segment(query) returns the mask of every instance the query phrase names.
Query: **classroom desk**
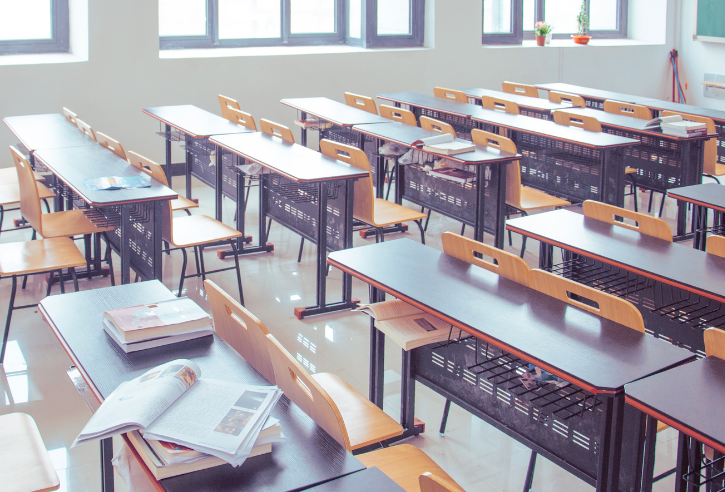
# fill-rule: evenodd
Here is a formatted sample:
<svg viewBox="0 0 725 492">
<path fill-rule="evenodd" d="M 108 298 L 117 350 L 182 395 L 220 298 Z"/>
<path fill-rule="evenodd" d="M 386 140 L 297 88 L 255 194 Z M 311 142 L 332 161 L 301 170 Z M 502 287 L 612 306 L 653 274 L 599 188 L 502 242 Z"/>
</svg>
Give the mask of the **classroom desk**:
<svg viewBox="0 0 725 492">
<path fill-rule="evenodd" d="M 702 449 L 698 442 L 710 446 L 720 454 L 725 453 L 725 433 L 720 412 L 725 405 L 725 360 L 711 356 L 625 385 L 626 402 L 640 411 L 641 430 L 648 429 L 656 430 L 658 420 L 679 431 L 679 435 L 675 491 L 700 490 L 697 476 L 704 472 L 705 476 L 712 477 L 723 470 L 723 458 L 701 466 Z M 654 450 L 657 432 L 647 432 L 640 438 L 641 448 L 635 456 L 635 466 L 642 469 L 642 491 L 651 492 L 654 467 Z M 715 490 L 722 490 L 723 476 L 714 480 Z"/>
<path fill-rule="evenodd" d="M 112 244 L 121 258 L 121 283 L 129 283 L 131 268 L 145 280 L 162 278 L 162 240 L 163 206 L 168 206 L 168 201 L 177 198 L 177 193 L 152 178 L 150 188 L 91 191 L 83 184 L 83 180 L 111 176 L 146 176 L 144 173 L 99 144 L 85 146 L 38 150 L 34 153 L 36 160 L 50 170 L 57 178 L 56 194 L 65 197 L 68 209 L 78 206 L 89 209 L 85 214 L 101 225 L 115 225 L 117 229 L 107 234 Z"/>
<path fill-rule="evenodd" d="M 482 97 L 487 96 L 503 99 L 514 102 L 519 106 L 519 114 L 546 120 L 553 120 L 552 111 L 571 108 L 571 106 L 549 101 L 548 99 L 536 98 L 487 89 L 477 88 L 460 89 L 470 98 L 474 100 L 475 104 L 480 106 Z"/>
<path fill-rule="evenodd" d="M 342 302 L 327 304 L 326 297 L 327 268 L 326 263 L 327 251 L 352 248 L 354 180 L 368 178 L 368 173 L 303 146 L 286 142 L 280 138 L 261 133 L 215 136 L 210 138 L 210 142 L 238 156 L 261 165 L 267 172 L 260 175 L 260 241 L 264 241 L 266 234 L 264 226 L 267 216 L 317 245 L 317 273 L 316 306 L 294 309 L 297 318 L 353 308 L 358 304 L 352 298 L 351 277 L 343 275 Z"/>
<path fill-rule="evenodd" d="M 151 368 L 177 358 L 193 359 L 200 366 L 203 378 L 217 378 L 248 384 L 264 385 L 269 384 L 228 345 L 216 335 L 128 354 L 123 353 L 101 328 L 103 311 L 175 298 L 171 292 L 157 280 L 120 286 L 47 297 L 39 305 L 40 311 L 97 399 L 101 402 L 122 382 L 135 378 Z M 286 438 L 284 442 L 274 444 L 272 453 L 248 459 L 241 467 L 236 468 L 226 465 L 162 480 L 158 484 L 157 489 L 172 492 L 196 491 L 200 492 L 253 490 L 270 491 L 300 490 L 364 469 L 363 465 L 283 395 L 271 415 L 280 420 Z M 102 442 L 102 478 L 105 492 L 113 491 L 112 440 Z"/>
<path fill-rule="evenodd" d="M 506 163 L 522 159 L 520 154 L 516 155 L 476 145 L 476 151 L 449 156 L 435 155 L 440 158 L 445 158 L 474 168 L 475 178 L 466 184 L 431 176 L 419 165 L 398 165 L 395 181 L 395 202 L 401 204 L 403 198 L 474 227 L 474 238 L 482 243 L 484 230 L 494 234 L 495 247 L 503 248 L 506 213 L 505 195 L 506 187 Z M 375 138 L 377 148 L 385 141 L 391 141 L 412 149 L 414 141 L 437 135 L 435 132 L 397 122 L 354 126 L 353 130 Z M 377 160 L 377 168 L 378 187 L 382 189 L 384 175 L 382 161 L 380 155 Z"/>
<path fill-rule="evenodd" d="M 391 479 L 376 467 L 373 467 L 359 472 L 353 473 L 309 489 L 309 492 L 368 492 L 372 491 L 387 492 L 404 492 L 404 490 Z"/>
<path fill-rule="evenodd" d="M 704 357 L 703 329 L 723 325 L 725 321 L 725 258 L 707 254 L 684 245 L 670 242 L 590 218 L 570 211 L 558 210 L 507 221 L 507 229 L 537 240 L 541 242 L 539 267 L 563 275 L 590 286 L 625 298 L 637 306 L 643 316 L 647 330 L 655 335 L 687 348 Z M 564 249 L 564 261 L 560 264 L 553 264 L 553 246 Z"/>
<path fill-rule="evenodd" d="M 521 163 L 521 174 L 522 184 L 534 187 L 575 202 L 591 199 L 618 206 L 624 206 L 625 174 L 624 153 L 626 148 L 640 145 L 639 140 L 602 133 L 588 132 L 578 128 L 564 126 L 548 121 L 481 108 L 477 108 L 471 119 L 485 130 L 495 133 L 505 129 L 523 156 Z"/>
<path fill-rule="evenodd" d="M 719 183 L 705 183 L 668 190 L 668 196 L 675 199 L 680 203 L 691 203 L 693 206 L 693 226 L 694 236 L 693 247 L 702 251 L 706 251 L 706 241 L 708 232 L 716 234 L 723 234 L 723 230 L 722 226 L 725 222 L 723 215 L 725 212 L 725 195 L 724 188 Z M 714 213 L 714 223 L 712 228 L 708 228 L 708 212 L 711 208 Z"/>
<path fill-rule="evenodd" d="M 692 360 L 693 354 L 577 308 L 411 240 L 401 239 L 332 253 L 328 263 L 370 284 L 372 302 L 379 302 L 388 293 L 431 314 L 472 335 L 403 352 L 401 424 L 411 433 L 414 414 L 414 381 L 419 381 L 593 486 L 599 490 L 627 490 L 634 470 L 622 466 L 620 487 L 620 456 L 628 457 L 635 443 L 630 439 L 632 422 L 624 411 L 624 384 Z M 371 323 L 371 353 L 370 396 L 372 401 L 382 407 L 384 336 Z M 533 364 L 566 380 L 570 385 L 532 393 L 519 382 L 519 371 Z"/>
<path fill-rule="evenodd" d="M 473 126 L 471 119 L 471 115 L 475 113 L 480 107 L 473 104 L 463 103 L 414 92 L 399 92 L 395 93 L 378 94 L 376 98 L 392 102 L 397 108 L 403 104 L 408 105 L 410 110 L 414 113 L 417 120 L 422 116 L 427 116 L 451 124 L 459 136 L 464 138 L 470 140 L 470 133 Z"/>
</svg>

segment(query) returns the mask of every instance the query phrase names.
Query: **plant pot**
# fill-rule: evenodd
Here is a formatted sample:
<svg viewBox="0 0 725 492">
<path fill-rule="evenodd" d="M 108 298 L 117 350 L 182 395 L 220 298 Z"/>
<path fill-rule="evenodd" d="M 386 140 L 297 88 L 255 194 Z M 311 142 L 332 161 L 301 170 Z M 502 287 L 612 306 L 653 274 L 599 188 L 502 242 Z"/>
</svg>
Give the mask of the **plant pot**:
<svg viewBox="0 0 725 492">
<path fill-rule="evenodd" d="M 592 37 L 591 36 L 583 35 L 571 35 L 572 38 L 575 44 L 587 45 L 590 40 Z"/>
<path fill-rule="evenodd" d="M 545 42 L 546 36 L 534 36 L 536 37 L 536 41 L 538 46 L 545 46 Z"/>
</svg>

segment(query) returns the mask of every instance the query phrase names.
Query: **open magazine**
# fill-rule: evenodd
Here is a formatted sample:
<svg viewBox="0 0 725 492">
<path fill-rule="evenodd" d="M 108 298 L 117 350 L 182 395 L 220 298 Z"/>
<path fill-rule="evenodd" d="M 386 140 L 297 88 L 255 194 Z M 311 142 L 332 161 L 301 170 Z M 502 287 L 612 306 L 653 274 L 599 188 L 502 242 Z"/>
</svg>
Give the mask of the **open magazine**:
<svg viewBox="0 0 725 492">
<path fill-rule="evenodd" d="M 370 315 L 376 320 L 375 326 L 392 339 L 406 351 L 428 344 L 447 340 L 449 336 L 451 325 L 401 300 L 391 300 L 372 304 L 362 304 L 356 309 Z"/>
<path fill-rule="evenodd" d="M 674 115 L 670 116 L 657 117 L 651 120 L 644 126 L 644 129 L 659 129 L 662 123 L 671 123 L 683 120 L 682 115 Z"/>
<path fill-rule="evenodd" d="M 220 380 L 200 379 L 201 369 L 191 360 L 179 359 L 155 367 L 136 379 L 121 384 L 103 403 L 78 436 L 73 446 L 136 430 L 140 431 L 146 439 L 172 442 L 219 458 L 235 466 L 241 465 L 248 456 L 272 409 L 283 392 L 275 386 L 254 386 Z"/>
</svg>

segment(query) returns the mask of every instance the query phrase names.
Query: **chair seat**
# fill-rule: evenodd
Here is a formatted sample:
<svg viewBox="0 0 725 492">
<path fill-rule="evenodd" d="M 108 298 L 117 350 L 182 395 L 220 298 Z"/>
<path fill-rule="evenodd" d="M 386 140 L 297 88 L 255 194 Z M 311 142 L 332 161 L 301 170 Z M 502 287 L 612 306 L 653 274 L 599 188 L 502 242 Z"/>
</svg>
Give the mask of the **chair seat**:
<svg viewBox="0 0 725 492">
<path fill-rule="evenodd" d="M 35 422 L 29 415 L 22 413 L 13 413 L 0 416 L 0 477 L 2 477 L 2 490 L 8 492 L 35 492 L 56 490 L 61 486 L 58 477 Z"/>
<path fill-rule="evenodd" d="M 64 237 L 57 238 L 0 244 L 0 276 L 5 276 L 34 273 L 85 266 L 86 262 L 84 257 L 71 239 Z"/>
<path fill-rule="evenodd" d="M 571 205 L 571 203 L 567 201 L 548 194 L 535 188 L 531 188 L 526 186 L 522 186 L 520 196 L 520 204 L 506 203 L 522 211 L 534 210 L 543 208 L 560 207 Z"/>
<path fill-rule="evenodd" d="M 199 204 L 180 195 L 177 199 L 171 200 L 172 211 L 186 210 L 199 207 Z"/>
<path fill-rule="evenodd" d="M 20 190 L 17 181 L 13 183 L 0 184 L 0 206 L 3 206 L 15 203 L 19 203 L 20 199 Z M 55 194 L 51 190 L 41 183 L 37 183 L 38 192 L 40 200 L 54 198 Z"/>
<path fill-rule="evenodd" d="M 242 236 L 241 232 L 207 216 L 201 215 L 192 215 L 183 217 L 173 218 L 173 236 L 169 241 L 174 247 L 183 248 L 205 244 L 218 241 L 223 241 Z"/>
<path fill-rule="evenodd" d="M 319 385 L 326 391 L 337 406 L 342 416 L 347 431 L 351 446 L 353 450 L 372 444 L 378 443 L 387 439 L 401 435 L 404 430 L 401 425 L 374 404 L 351 387 L 336 375 L 328 373 L 321 373 L 311 375 Z"/>
<path fill-rule="evenodd" d="M 368 468 L 376 467 L 400 486 L 408 492 L 420 492 L 419 476 L 426 472 L 430 472 L 463 491 L 464 489 L 453 480 L 449 475 L 421 450 L 414 446 L 407 444 L 402 444 L 355 456 Z"/>
<path fill-rule="evenodd" d="M 427 219 L 427 215 L 381 198 L 376 198 L 374 202 L 374 223 L 370 225 L 377 227 L 382 227 L 403 222 Z"/>
<path fill-rule="evenodd" d="M 42 225 L 42 237 L 47 238 L 68 237 L 91 234 L 115 230 L 115 226 L 100 226 L 95 224 L 79 209 L 64 211 L 41 215 Z"/>
<path fill-rule="evenodd" d="M 635 168 L 627 167 L 625 169 L 625 174 L 633 174 L 638 172 L 639 170 Z"/>
</svg>

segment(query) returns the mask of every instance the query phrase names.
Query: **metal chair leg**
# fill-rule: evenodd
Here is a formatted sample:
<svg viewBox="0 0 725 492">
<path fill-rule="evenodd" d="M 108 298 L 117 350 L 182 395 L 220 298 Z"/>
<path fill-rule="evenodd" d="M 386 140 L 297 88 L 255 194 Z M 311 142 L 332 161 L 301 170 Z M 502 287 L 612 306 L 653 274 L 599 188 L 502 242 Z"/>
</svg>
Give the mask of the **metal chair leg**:
<svg viewBox="0 0 725 492">
<path fill-rule="evenodd" d="M 193 249 L 195 258 L 196 272 L 198 275 L 201 271 L 201 267 L 200 266 L 198 250 L 196 246 L 194 246 Z"/>
<path fill-rule="evenodd" d="M 523 492 L 531 492 L 532 484 L 534 476 L 537 454 L 532 450 L 530 460 L 528 467 Z"/>
<path fill-rule="evenodd" d="M 376 240 L 377 238 L 377 233 L 379 230 L 380 237 L 380 241 L 381 243 L 384 242 L 384 232 L 382 228 L 376 228 Z"/>
<path fill-rule="evenodd" d="M 115 286 L 115 275 L 113 265 L 112 254 L 112 250 L 110 240 L 107 234 L 105 231 L 102 235 L 106 244 L 106 248 L 105 261 L 107 263 L 109 270 L 109 274 L 112 286 Z"/>
<path fill-rule="evenodd" d="M 199 260 L 201 268 L 201 273 L 202 281 L 205 281 L 206 279 L 205 265 L 204 263 L 203 250 L 201 246 L 198 247 L 199 255 Z"/>
<path fill-rule="evenodd" d="M 465 231 L 466 225 L 467 224 L 463 223 L 462 226 L 460 235 L 463 236 Z"/>
<path fill-rule="evenodd" d="M 300 263 L 301 261 L 301 257 L 303 252 L 304 242 L 305 241 L 304 237 L 302 237 L 300 243 L 297 262 Z"/>
<path fill-rule="evenodd" d="M 63 277 L 62 269 L 59 269 L 58 272 L 59 276 L 59 280 L 60 290 L 61 294 L 64 294 L 65 292 Z"/>
<path fill-rule="evenodd" d="M 415 222 L 417 225 L 419 229 L 421 237 L 421 242 L 424 246 L 425 244 L 425 232 L 422 224 L 422 220 L 416 220 Z"/>
<path fill-rule="evenodd" d="M 663 210 L 664 206 L 666 197 L 667 197 L 667 193 L 665 192 L 664 192 L 660 206 L 659 215 L 658 217 L 662 218 Z"/>
<path fill-rule="evenodd" d="M 268 221 L 266 235 L 267 240 L 269 239 L 269 235 L 270 233 L 272 222 L 272 220 L 271 217 Z"/>
<path fill-rule="evenodd" d="M 424 229 L 427 233 L 427 229 L 431 215 L 432 211 L 432 209 L 429 209 L 427 216 L 427 217 L 425 224 Z"/>
<path fill-rule="evenodd" d="M 236 273 L 237 275 L 238 287 L 240 298 L 240 304 L 244 307 L 244 301 L 243 292 L 239 262 L 236 245 L 234 240 L 232 239 L 230 242 L 233 252 L 234 256 Z"/>
<path fill-rule="evenodd" d="M 448 417 L 451 404 L 451 400 L 447 399 L 446 400 L 442 418 L 440 426 L 439 433 L 440 436 L 444 436 Z"/>
<path fill-rule="evenodd" d="M 653 198 L 654 191 L 650 190 L 650 195 L 648 207 L 648 213 L 651 213 L 652 208 Z"/>
<path fill-rule="evenodd" d="M 23 291 L 26 287 L 28 278 L 28 275 L 24 275 L 24 276 L 21 288 L 22 288 Z M 31 236 L 31 240 L 36 240 L 37 236 L 37 231 L 33 229 L 33 232 Z"/>
<path fill-rule="evenodd" d="M 183 258 L 182 267 L 179 286 L 177 297 L 181 297 L 183 289 L 183 286 L 185 278 L 185 274 L 187 263 L 187 256 L 186 249 L 184 248 L 180 248 L 182 252 Z"/>
<path fill-rule="evenodd" d="M 2 364 L 4 360 L 5 351 L 9 334 L 9 330 L 11 322 L 12 314 L 14 307 L 14 302 L 16 294 L 17 288 L 17 278 L 14 274 L 12 277 L 12 286 L 11 291 L 8 311 L 5 328 L 3 336 L 2 345 L 0 348 L 0 364 Z"/>
<path fill-rule="evenodd" d="M 47 214 L 48 213 L 50 213 L 49 203 L 48 203 L 47 199 L 42 199 L 43 203 L 45 204 Z"/>
<path fill-rule="evenodd" d="M 1 204 L 0 207 L 0 235 L 2 231 L 2 226 L 4 218 L 4 208 Z"/>
</svg>

